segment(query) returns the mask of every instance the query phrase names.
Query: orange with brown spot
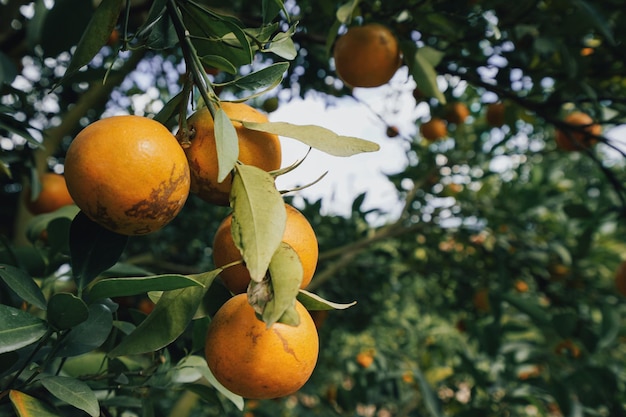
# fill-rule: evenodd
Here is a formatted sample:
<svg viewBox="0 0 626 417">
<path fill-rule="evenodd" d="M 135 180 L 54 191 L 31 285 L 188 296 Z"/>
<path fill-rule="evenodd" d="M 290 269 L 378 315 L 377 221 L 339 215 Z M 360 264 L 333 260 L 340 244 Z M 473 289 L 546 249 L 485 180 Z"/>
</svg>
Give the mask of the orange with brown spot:
<svg viewBox="0 0 626 417">
<path fill-rule="evenodd" d="M 239 294 L 228 300 L 217 312 L 210 323 L 206 338 L 205 354 L 208 365 L 213 374 L 219 382 L 232 392 L 248 399 L 266 399 L 279 398 L 294 393 L 302 387 L 310 377 L 316 364 L 319 350 L 319 340 L 315 325 L 310 315 L 303 305 L 296 301 L 296 309 L 300 318 L 300 323 L 297 327 L 275 322 L 269 329 L 265 323 L 257 318 L 254 309 L 248 302 L 247 294 Z"/>
</svg>

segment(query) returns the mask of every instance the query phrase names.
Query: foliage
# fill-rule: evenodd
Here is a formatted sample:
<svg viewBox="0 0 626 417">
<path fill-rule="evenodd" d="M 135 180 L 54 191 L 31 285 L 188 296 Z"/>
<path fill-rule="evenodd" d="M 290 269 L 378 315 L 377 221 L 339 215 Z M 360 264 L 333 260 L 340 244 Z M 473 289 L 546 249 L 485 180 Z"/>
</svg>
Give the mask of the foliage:
<svg viewBox="0 0 626 417">
<path fill-rule="evenodd" d="M 163 0 L 128 2 L 105 0 L 96 8 L 81 0 L 56 0 L 53 6 L 11 0 L 0 5 L 0 165 L 0 220 L 0 415 L 119 415 L 126 411 L 146 415 L 295 415 L 501 416 L 506 415 L 575 416 L 626 415 L 625 299 L 614 288 L 613 274 L 625 256 L 626 176 L 621 123 L 626 119 L 623 47 L 626 13 L 620 1 L 412 1 L 221 1 Z M 412 131 L 384 140 L 406 142 L 406 168 L 388 176 L 404 203 L 400 216 L 382 225 L 369 221 L 383 212 L 364 210 L 365 195 L 356 197 L 350 217 L 324 215 L 319 201 L 306 201 L 301 208 L 319 237 L 320 262 L 310 287 L 298 296 L 308 308 L 320 309 L 320 360 L 311 380 L 298 394 L 274 401 L 245 401 L 219 386 L 202 356 L 207 322 L 229 295 L 220 284 L 210 256 L 214 230 L 230 210 L 190 198 L 180 215 L 162 230 L 148 236 L 128 238 L 99 228 L 71 206 L 35 217 L 27 216 L 20 193 L 25 183 L 37 184 L 37 173 L 61 170 L 67 145 L 83 126 L 104 116 L 120 113 L 148 115 L 183 133 L 185 116 L 202 101 L 220 122 L 224 145 L 234 135 L 218 106 L 222 98 L 260 104 L 268 97 L 280 97 L 280 106 L 296 96 L 318 91 L 340 106 L 342 96 L 367 100 L 338 80 L 329 59 L 335 38 L 350 24 L 385 23 L 399 38 L 409 80 L 382 86 L 390 96 L 414 93 L 417 127 L 432 117 L 446 118 L 450 102 L 464 102 L 471 112 L 465 123 L 447 122 L 448 137 L 431 143 Z M 281 203 L 270 174 L 239 166 L 228 145 L 219 160 L 222 175 L 235 171 L 239 202 L 233 210 L 243 219 L 253 219 Z M 291 137 L 338 157 L 377 149 L 371 142 L 335 134 L 322 127 L 247 123 L 247 127 Z M 604 130 L 595 147 L 575 152 L 561 152 L 554 143 L 555 129 L 576 130 L 562 120 L 572 110 L 586 111 Z M 274 251 L 279 235 L 270 231 L 245 236 L 260 258 L 247 260 L 260 278 Z M 488 103 L 505 103 L 505 124 L 493 128 L 485 117 Z M 384 132 L 394 114 L 378 114 Z M 476 293 L 486 294 L 486 302 L 477 303 Z M 112 30 L 121 38 L 110 42 Z"/>
</svg>

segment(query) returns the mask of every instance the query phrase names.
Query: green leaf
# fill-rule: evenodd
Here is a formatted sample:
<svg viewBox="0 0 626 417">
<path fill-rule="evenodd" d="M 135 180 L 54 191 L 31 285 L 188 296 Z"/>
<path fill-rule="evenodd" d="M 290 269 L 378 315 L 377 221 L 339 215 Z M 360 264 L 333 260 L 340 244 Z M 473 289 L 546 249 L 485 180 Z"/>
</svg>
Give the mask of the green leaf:
<svg viewBox="0 0 626 417">
<path fill-rule="evenodd" d="M 605 303 L 601 304 L 602 319 L 599 338 L 597 348 L 601 349 L 610 346 L 619 334 L 621 323 L 620 311 L 616 305 Z"/>
<path fill-rule="evenodd" d="M 0 52 L 0 85 L 5 84 L 11 84 L 17 75 L 17 68 L 5 53 Z"/>
<path fill-rule="evenodd" d="M 80 0 L 56 0 L 52 9 L 47 9 L 45 1 L 37 1 L 35 14 L 33 20 L 33 25 L 27 25 L 28 39 L 30 48 L 40 45 L 43 51 L 44 57 L 56 57 L 62 52 L 69 51 L 76 43 L 86 29 L 89 21 L 93 16 L 94 12 L 94 3 L 87 2 Z M 68 25 L 68 15 L 74 19 L 73 24 Z"/>
<path fill-rule="evenodd" d="M 580 10 L 583 15 L 585 20 L 589 20 L 598 31 L 605 37 L 609 44 L 616 45 L 615 39 L 610 29 L 613 25 L 607 21 L 605 17 L 589 2 L 584 0 L 575 0 L 574 3 Z"/>
<path fill-rule="evenodd" d="M 574 312 L 568 311 L 553 314 L 551 320 L 552 326 L 559 335 L 564 338 L 568 338 L 572 336 L 578 324 L 578 316 Z"/>
<path fill-rule="evenodd" d="M 60 376 L 51 376 L 39 380 L 43 387 L 56 397 L 61 400 L 85 412 L 91 416 L 96 417 L 100 415 L 100 408 L 95 394 L 87 384 L 75 378 Z"/>
<path fill-rule="evenodd" d="M 46 308 L 46 301 L 44 296 L 39 287 L 32 278 L 31 276 L 21 269 L 8 265 L 0 264 L 0 277 L 8 287 L 12 289 L 19 297 L 28 303 L 40 309 L 45 310 Z"/>
<path fill-rule="evenodd" d="M 522 297 L 518 294 L 511 292 L 501 294 L 501 299 L 507 302 L 520 311 L 528 316 L 538 325 L 542 326 L 550 324 L 551 318 L 550 314 L 534 300 Z"/>
<path fill-rule="evenodd" d="M 63 417 L 60 415 L 53 411 L 48 405 L 29 395 L 19 391 L 14 390 L 10 390 L 9 397 L 16 412 L 19 417 Z"/>
<path fill-rule="evenodd" d="M 586 205 L 573 203 L 572 204 L 568 204 L 563 207 L 563 211 L 571 218 L 578 218 L 583 219 L 592 217 L 593 214 Z"/>
<path fill-rule="evenodd" d="M 437 74 L 435 67 L 443 56 L 443 53 L 432 48 L 428 47 L 416 48 L 414 44 L 401 43 L 404 53 L 406 57 L 413 57 L 413 59 L 407 59 L 409 69 L 418 89 L 427 96 L 436 98 L 442 104 L 446 103 L 445 97 L 439 89 L 437 82 Z"/>
<path fill-rule="evenodd" d="M 43 230 L 47 230 L 51 223 L 57 220 L 72 220 L 78 213 L 80 211 L 78 207 L 74 205 L 67 205 L 53 212 L 34 216 L 29 222 L 27 226 L 27 236 L 30 241 L 34 242 L 38 240 Z M 49 239 L 51 237 L 49 233 Z"/>
<path fill-rule="evenodd" d="M 278 135 L 293 138 L 311 147 L 322 151 L 334 156 L 346 157 L 365 152 L 372 152 L 380 150 L 380 146 L 376 143 L 359 138 L 339 135 L 323 127 L 314 125 L 296 125 L 284 122 L 273 122 L 261 123 L 242 121 L 243 125 L 249 129 L 272 133 Z"/>
<path fill-rule="evenodd" d="M 292 37 L 295 31 L 296 27 L 294 24 L 287 32 L 281 32 L 277 34 L 272 39 L 269 44 L 265 45 L 262 51 L 265 52 L 270 52 L 282 58 L 289 60 L 295 59 L 297 55 L 297 51 L 294 43 Z"/>
<path fill-rule="evenodd" d="M 212 405 L 221 406 L 222 404 L 218 396 L 216 391 L 213 387 L 198 383 L 189 383 L 181 385 L 183 388 L 197 395 L 204 401 Z"/>
<path fill-rule="evenodd" d="M 359 3 L 359 0 L 351 0 L 341 6 L 337 10 L 336 15 L 336 19 L 343 24 L 349 25 L 352 20 L 352 18 Z"/>
<path fill-rule="evenodd" d="M 88 291 L 89 296 L 91 300 L 95 300 L 103 298 L 110 298 L 124 296 L 130 296 L 142 294 L 152 291 L 165 291 L 178 289 L 193 286 L 202 286 L 202 284 L 192 277 L 178 274 L 165 274 L 145 277 L 130 277 L 101 279 L 93 282 Z"/>
<path fill-rule="evenodd" d="M 284 5 L 282 0 L 262 0 L 262 9 L 263 23 L 268 24 L 278 15 L 280 11 L 284 12 L 285 16 L 290 16 Z"/>
<path fill-rule="evenodd" d="M 215 85 L 232 87 L 244 91 L 263 89 L 270 89 L 276 87 L 282 81 L 284 73 L 289 68 L 289 63 L 282 62 L 280 63 L 276 63 L 257 71 L 226 83 Z"/>
<path fill-rule="evenodd" d="M 121 235 L 110 231 L 91 221 L 82 211 L 77 214 L 72 223 L 70 230 L 70 249 L 72 261 L 73 275 L 81 288 L 117 262 L 125 248 L 126 244 L 128 240 L 128 236 Z"/>
<path fill-rule="evenodd" d="M 230 119 L 222 108 L 217 108 L 215 113 L 214 126 L 215 139 L 218 164 L 218 182 L 223 182 L 226 177 L 230 174 L 236 163 L 239 155 L 239 146 L 237 133 Z"/>
<path fill-rule="evenodd" d="M 301 289 L 300 288 L 297 298 L 304 306 L 308 310 L 343 310 L 355 305 L 356 301 L 349 303 L 337 303 L 328 301 L 317 295 L 305 290 Z"/>
<path fill-rule="evenodd" d="M 37 341 L 46 333 L 47 328 L 44 321 L 25 312 L 2 304 L 0 304 L 0 353 L 14 351 Z"/>
<path fill-rule="evenodd" d="M 73 74 L 85 65 L 87 65 L 106 43 L 111 33 L 115 26 L 124 3 L 123 0 L 102 0 L 91 19 L 78 44 L 61 82 Z"/>
<path fill-rule="evenodd" d="M 88 316 L 87 320 L 74 327 L 65 338 L 63 342 L 63 346 L 59 351 L 58 355 L 61 357 L 70 357 L 80 355 L 94 350 L 100 347 L 107 339 L 113 326 L 113 315 L 110 309 L 104 304 L 97 303 L 89 306 Z"/>
<path fill-rule="evenodd" d="M 269 265 L 269 271 L 271 279 L 272 296 L 265 306 L 261 317 L 268 327 L 278 321 L 289 308 L 294 307 L 296 298 L 298 294 L 303 274 L 303 270 L 301 262 L 295 250 L 285 242 L 281 242 Z"/>
<path fill-rule="evenodd" d="M 236 169 L 231 192 L 231 205 L 233 209 L 233 214 L 231 231 L 235 245 L 241 251 L 243 259 L 250 273 L 252 280 L 260 282 L 266 274 L 271 260 L 282 240 L 286 222 L 286 211 L 283 199 L 275 187 L 274 180 L 270 174 L 259 168 L 247 165 L 239 164 Z"/>
<path fill-rule="evenodd" d="M 158 301 L 154 309 L 144 321 L 117 346 L 109 353 L 110 357 L 143 353 L 156 351 L 166 346 L 175 340 L 186 328 L 193 318 L 201 303 L 204 295 L 212 282 L 222 269 L 217 269 L 192 277 L 203 285 L 190 287 L 164 292 Z"/>
<path fill-rule="evenodd" d="M 205 67 L 213 67 L 231 74 L 237 74 L 237 68 L 229 61 L 220 56 L 214 55 L 206 55 L 199 58 L 201 62 Z"/>
<path fill-rule="evenodd" d="M 413 373 L 415 374 L 419 383 L 419 389 L 423 397 L 425 406 L 429 413 L 433 417 L 443 417 L 444 415 L 441 408 L 441 404 L 436 393 L 435 392 L 420 369 L 414 369 Z"/>
<path fill-rule="evenodd" d="M 238 395 L 231 392 L 227 389 L 215 378 L 203 357 L 195 360 L 195 369 L 200 372 L 205 379 L 216 389 L 233 403 L 239 410 L 243 410 L 244 405 L 244 401 L 242 397 Z"/>
<path fill-rule="evenodd" d="M 58 330 L 63 330 L 72 328 L 87 320 L 89 316 L 89 309 L 83 300 L 70 293 L 55 293 L 50 299 L 48 303 L 47 318 L 51 326 Z"/>
<path fill-rule="evenodd" d="M 159 113 L 154 116 L 154 120 L 155 120 L 167 126 L 167 122 L 178 114 L 180 107 L 184 97 L 184 93 L 185 92 L 181 91 L 166 103 Z"/>
</svg>

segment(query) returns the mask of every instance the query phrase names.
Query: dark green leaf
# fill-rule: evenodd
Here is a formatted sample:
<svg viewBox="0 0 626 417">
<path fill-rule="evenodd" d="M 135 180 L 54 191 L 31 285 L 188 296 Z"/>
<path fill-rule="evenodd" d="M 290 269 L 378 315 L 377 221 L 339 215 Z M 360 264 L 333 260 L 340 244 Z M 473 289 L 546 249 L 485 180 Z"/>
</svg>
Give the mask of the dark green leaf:
<svg viewBox="0 0 626 417">
<path fill-rule="evenodd" d="M 92 221 L 81 211 L 74 219 L 70 231 L 70 249 L 72 261 L 73 273 L 75 278 L 81 288 L 116 263 L 124 250 L 128 240 L 127 236 L 114 233 L 104 228 Z"/>
<path fill-rule="evenodd" d="M 93 301 L 102 298 L 109 298 L 143 294 L 149 291 L 166 291 L 195 286 L 202 286 L 202 283 L 198 282 L 191 276 L 172 274 L 167 274 L 163 275 L 156 275 L 145 277 L 108 278 L 95 281 L 89 289 L 89 296 Z"/>
<path fill-rule="evenodd" d="M 100 408 L 95 394 L 87 384 L 75 378 L 60 376 L 51 376 L 39 380 L 46 390 L 59 399 L 79 409 L 84 411 L 92 417 L 96 417 L 100 415 Z"/>
<path fill-rule="evenodd" d="M 182 103 L 184 96 L 184 92 L 182 91 L 168 101 L 157 115 L 153 119 L 167 126 L 168 121 L 179 114 L 180 107 Z"/>
<path fill-rule="evenodd" d="M 83 33 L 94 13 L 94 8 L 93 3 L 80 0 L 59 0 L 54 3 L 54 8 L 47 10 L 44 1 L 36 2 L 42 5 L 36 10 L 40 13 L 36 17 L 33 28 L 29 28 L 29 39 L 31 48 L 40 43 L 45 57 L 53 57 L 63 52 L 69 51 L 76 43 Z M 68 25 L 68 15 L 74 19 L 73 24 Z"/>
<path fill-rule="evenodd" d="M 571 218 L 590 218 L 593 213 L 583 204 L 576 204 L 568 204 L 563 207 L 564 212 Z"/>
<path fill-rule="evenodd" d="M 216 390 L 212 387 L 206 385 L 198 384 L 183 384 L 182 387 L 187 390 L 194 393 L 200 397 L 204 401 L 212 405 L 216 406 L 221 407 L 221 403 Z"/>
<path fill-rule="evenodd" d="M 21 298 L 28 303 L 33 305 L 38 308 L 44 310 L 46 309 L 46 301 L 44 296 L 39 287 L 32 278 L 32 277 L 22 270 L 12 266 L 0 264 L 0 277 L 6 284 L 10 288 Z"/>
<path fill-rule="evenodd" d="M 618 335 L 620 330 L 621 320 L 620 312 L 617 306 L 606 303 L 601 304 L 602 318 L 599 339 L 597 345 L 599 349 L 605 348 L 611 345 Z"/>
<path fill-rule="evenodd" d="M 64 330 L 74 327 L 87 320 L 89 316 L 89 309 L 83 300 L 70 293 L 55 293 L 50 299 L 48 303 L 47 318 L 51 326 L 58 330 Z"/>
<path fill-rule="evenodd" d="M 0 353 L 14 351 L 37 341 L 46 333 L 47 329 L 45 322 L 23 311 L 4 305 L 0 304 Z"/>
<path fill-rule="evenodd" d="M 97 303 L 89 306 L 89 314 L 87 320 L 74 327 L 65 338 L 63 346 L 59 351 L 59 357 L 68 357 L 80 355 L 94 350 L 100 347 L 107 339 L 113 326 L 113 315 L 110 309 L 103 304 Z"/>
<path fill-rule="evenodd" d="M 11 84 L 17 75 L 17 69 L 11 60 L 4 53 L 0 52 L 0 85 L 5 84 Z"/>
<path fill-rule="evenodd" d="M 584 0 L 575 0 L 574 3 L 578 7 L 585 18 L 590 20 L 595 28 L 605 37 L 609 44 L 614 45 L 616 44 L 613 34 L 610 29 L 612 26 L 606 18 L 600 13 L 596 7 L 589 2 Z"/>
<path fill-rule="evenodd" d="M 562 312 L 554 314 L 551 319 L 553 328 L 560 336 L 564 338 L 568 338 L 572 336 L 577 327 L 578 321 L 578 317 L 575 313 L 571 312 Z"/>
<path fill-rule="evenodd" d="M 282 62 L 284 63 L 275 63 L 260 70 L 226 83 L 217 85 L 229 86 L 244 91 L 263 89 L 270 89 L 276 87 L 282 80 L 284 74 L 290 64 Z"/>
<path fill-rule="evenodd" d="M 502 300 L 509 303 L 523 313 L 527 315 L 538 325 L 543 326 L 549 324 L 551 319 L 550 313 L 546 309 L 542 307 L 533 299 L 525 298 L 515 293 L 510 292 L 501 294 Z"/>
<path fill-rule="evenodd" d="M 439 399 L 437 395 L 433 389 L 428 382 L 424 375 L 420 369 L 414 369 L 413 373 L 414 373 L 417 378 L 419 382 L 419 389 L 421 393 L 424 400 L 425 405 L 431 417 L 443 417 L 444 415 L 441 408 L 441 404 Z"/>
<path fill-rule="evenodd" d="M 227 72 L 231 74 L 237 74 L 237 68 L 229 61 L 220 56 L 214 55 L 206 55 L 199 58 L 205 67 L 206 68 L 215 68 Z"/>
<path fill-rule="evenodd" d="M 67 78 L 84 66 L 88 64 L 106 43 L 110 35 L 116 24 L 124 2 L 123 0 L 103 0 L 98 6 L 79 42 L 69 64 L 63 79 Z"/>
<path fill-rule="evenodd" d="M 207 289 L 221 270 L 217 269 L 203 274 L 195 275 L 194 278 L 203 285 L 190 287 L 164 292 L 151 313 L 140 325 L 108 354 L 112 357 L 149 352 L 153 352 L 166 346 L 175 340 L 186 328 L 193 318 Z"/>
<path fill-rule="evenodd" d="M 289 16 L 289 14 L 285 8 L 282 0 L 262 0 L 262 9 L 263 23 L 268 24 L 278 15 L 280 11 L 284 11 L 285 16 Z"/>
</svg>

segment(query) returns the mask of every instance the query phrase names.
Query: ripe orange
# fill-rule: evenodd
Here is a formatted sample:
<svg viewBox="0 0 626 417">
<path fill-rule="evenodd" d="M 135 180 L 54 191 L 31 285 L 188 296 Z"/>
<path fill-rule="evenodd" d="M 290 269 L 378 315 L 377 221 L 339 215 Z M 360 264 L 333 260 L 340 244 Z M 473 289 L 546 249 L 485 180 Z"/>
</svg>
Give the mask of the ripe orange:
<svg viewBox="0 0 626 417">
<path fill-rule="evenodd" d="M 522 293 L 528 292 L 529 290 L 529 285 L 523 280 L 519 279 L 514 282 L 514 288 L 517 292 Z"/>
<path fill-rule="evenodd" d="M 183 150 L 174 136 L 166 127 L 154 120 L 144 117 L 128 115 L 105 118 L 90 124 L 77 135 L 70 145 L 65 159 L 65 176 L 70 194 L 80 209 L 93 221 L 114 232 L 126 235 L 141 235 L 156 231 L 172 220 L 181 210 L 188 196 L 190 180 L 189 169 Z"/>
<path fill-rule="evenodd" d="M 302 387 L 312 374 L 317 360 L 319 349 L 319 339 L 313 320 L 303 305 L 296 301 L 296 309 L 300 318 L 300 324 L 295 327 L 276 322 L 268 329 L 265 323 L 258 319 L 253 308 L 248 302 L 246 294 L 239 294 L 228 300 L 215 314 L 209 326 L 206 338 L 205 354 L 208 365 L 217 380 L 232 392 L 248 399 L 269 399 L 283 397 L 293 393 Z"/>
<path fill-rule="evenodd" d="M 218 172 L 218 167 L 213 118 L 206 107 L 194 113 L 188 120 L 188 128 L 196 133 L 191 140 L 191 145 L 185 149 L 191 172 L 191 191 L 207 202 L 219 205 L 228 205 L 230 192 L 232 184 L 232 178 L 228 177 L 221 183 L 217 182 Z M 234 103 L 224 102 L 220 105 L 225 112 L 233 121 L 239 140 L 239 161 L 245 164 L 252 165 L 267 171 L 278 170 L 281 164 L 281 145 L 277 135 L 246 129 L 238 120 L 257 122 L 267 122 L 268 118 L 257 110 L 243 103 Z"/>
<path fill-rule="evenodd" d="M 433 117 L 428 121 L 421 124 L 420 128 L 420 132 L 423 137 L 430 141 L 434 141 L 446 137 L 448 133 L 447 128 L 445 121 L 437 117 Z"/>
<path fill-rule="evenodd" d="M 465 122 L 470 113 L 468 107 L 464 103 L 460 102 L 454 102 L 447 105 L 446 114 L 446 120 L 450 123 L 461 124 Z"/>
<path fill-rule="evenodd" d="M 626 298 L 626 261 L 622 261 L 615 274 L 615 285 L 618 292 Z"/>
<path fill-rule="evenodd" d="M 356 355 L 356 362 L 363 368 L 367 368 L 371 366 L 373 364 L 374 360 L 374 356 L 375 352 L 371 349 L 366 351 L 361 352 Z"/>
<path fill-rule="evenodd" d="M 24 191 L 25 204 L 27 209 L 33 214 L 41 214 L 53 212 L 61 207 L 74 204 L 73 200 L 69 193 L 64 176 L 56 173 L 49 172 L 43 174 L 40 179 L 41 189 L 39 194 L 33 201 L 31 198 L 30 187 L 26 187 Z"/>
<path fill-rule="evenodd" d="M 565 117 L 564 122 L 574 126 L 584 127 L 584 132 L 579 130 L 571 130 L 565 131 L 557 129 L 555 138 L 558 147 L 563 150 L 568 151 L 574 151 L 583 149 L 594 145 L 597 141 L 597 139 L 588 135 L 593 135 L 597 136 L 601 134 L 602 130 L 600 125 L 594 123 L 593 119 L 585 113 L 577 111 L 571 113 Z"/>
<path fill-rule="evenodd" d="M 285 230 L 283 236 L 283 241 L 292 247 L 298 255 L 303 268 L 303 276 L 300 288 L 305 288 L 310 282 L 316 269 L 318 258 L 318 244 L 314 230 L 304 215 L 292 206 L 285 204 L 287 215 Z M 242 259 L 242 255 L 235 245 L 233 239 L 231 229 L 232 215 L 228 215 L 223 221 L 216 232 L 213 244 L 213 255 L 214 263 L 218 268 L 235 261 Z M 242 263 L 225 269 L 219 274 L 225 286 L 232 292 L 236 294 L 245 292 L 251 279 L 248 270 Z"/>
<path fill-rule="evenodd" d="M 494 127 L 500 127 L 504 125 L 505 119 L 505 108 L 504 103 L 500 102 L 492 103 L 487 106 L 486 116 L 486 120 L 488 125 Z"/>
<path fill-rule="evenodd" d="M 397 39 L 389 29 L 382 25 L 375 23 L 359 26 L 350 27 L 346 33 L 338 38 L 335 44 L 333 53 L 337 75 L 346 83 L 353 87 L 375 87 L 380 86 L 388 82 L 399 68 L 401 61 L 401 57 Z"/>
</svg>

